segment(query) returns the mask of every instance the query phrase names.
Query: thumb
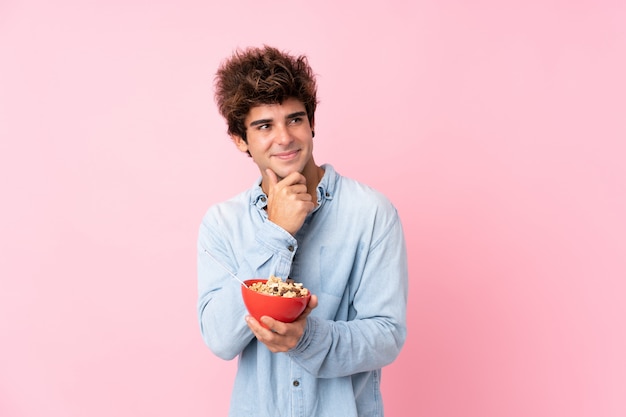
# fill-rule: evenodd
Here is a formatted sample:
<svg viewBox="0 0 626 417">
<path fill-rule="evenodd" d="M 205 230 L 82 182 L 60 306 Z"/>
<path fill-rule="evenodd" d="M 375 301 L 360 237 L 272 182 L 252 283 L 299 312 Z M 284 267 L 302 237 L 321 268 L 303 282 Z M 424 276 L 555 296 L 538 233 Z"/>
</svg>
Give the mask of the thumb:
<svg viewBox="0 0 626 417">
<path fill-rule="evenodd" d="M 312 295 L 307 306 L 304 311 L 303 310 L 302 316 L 307 317 L 312 311 L 314 309 L 318 306 L 318 299 L 316 295 Z"/>
</svg>

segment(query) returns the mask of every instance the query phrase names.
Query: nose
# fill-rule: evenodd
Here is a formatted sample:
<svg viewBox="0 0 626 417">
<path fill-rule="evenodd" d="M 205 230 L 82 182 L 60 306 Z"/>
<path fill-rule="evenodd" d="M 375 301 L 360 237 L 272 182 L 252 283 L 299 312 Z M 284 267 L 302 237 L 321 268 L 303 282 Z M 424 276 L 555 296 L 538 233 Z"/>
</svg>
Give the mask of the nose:
<svg viewBox="0 0 626 417">
<path fill-rule="evenodd" d="M 277 126 L 275 132 L 276 132 L 275 141 L 278 144 L 282 145 L 286 145 L 290 143 L 293 139 L 287 127 L 288 126 L 281 125 Z"/>
</svg>

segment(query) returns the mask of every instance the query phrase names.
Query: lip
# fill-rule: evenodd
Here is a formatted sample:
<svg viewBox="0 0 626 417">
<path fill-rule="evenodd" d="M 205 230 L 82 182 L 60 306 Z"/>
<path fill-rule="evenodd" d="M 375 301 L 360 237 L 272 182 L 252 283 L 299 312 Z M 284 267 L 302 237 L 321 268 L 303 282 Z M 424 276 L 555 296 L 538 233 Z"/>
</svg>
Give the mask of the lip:
<svg viewBox="0 0 626 417">
<path fill-rule="evenodd" d="M 289 160 L 294 158 L 299 154 L 299 150 L 292 150 L 290 151 L 277 153 L 273 154 L 274 157 L 283 160 Z"/>
</svg>

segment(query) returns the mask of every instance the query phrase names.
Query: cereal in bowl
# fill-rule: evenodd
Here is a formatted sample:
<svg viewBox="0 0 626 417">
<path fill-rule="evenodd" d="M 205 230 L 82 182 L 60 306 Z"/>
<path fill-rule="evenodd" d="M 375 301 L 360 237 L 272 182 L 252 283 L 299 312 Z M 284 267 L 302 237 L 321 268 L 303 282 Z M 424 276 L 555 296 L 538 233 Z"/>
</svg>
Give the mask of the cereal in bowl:
<svg viewBox="0 0 626 417">
<path fill-rule="evenodd" d="M 281 278 L 271 275 L 267 282 L 257 282 L 251 285 L 249 288 L 254 291 L 265 294 L 279 296 L 287 298 L 304 297 L 310 294 L 309 293 L 308 289 L 304 288 L 302 283 L 296 283 L 291 278 L 284 281 Z"/>
</svg>

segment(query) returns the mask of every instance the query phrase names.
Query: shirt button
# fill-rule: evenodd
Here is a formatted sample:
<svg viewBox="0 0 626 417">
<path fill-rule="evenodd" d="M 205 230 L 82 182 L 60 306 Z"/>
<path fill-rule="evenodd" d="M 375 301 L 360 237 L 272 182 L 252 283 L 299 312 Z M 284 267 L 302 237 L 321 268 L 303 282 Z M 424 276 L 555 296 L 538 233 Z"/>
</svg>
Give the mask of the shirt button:
<svg viewBox="0 0 626 417">
<path fill-rule="evenodd" d="M 291 245 L 289 245 L 287 249 L 291 252 L 295 251 L 294 250 L 294 247 Z"/>
<path fill-rule="evenodd" d="M 330 197 L 330 193 L 326 192 L 325 195 L 325 197 L 328 197 L 326 198 Z"/>
<path fill-rule="evenodd" d="M 266 202 L 266 197 L 262 197 L 259 199 L 263 202 Z"/>
<path fill-rule="evenodd" d="M 296 387 L 298 387 L 300 384 L 298 380 L 294 380 L 293 382 L 293 386 Z"/>
</svg>

